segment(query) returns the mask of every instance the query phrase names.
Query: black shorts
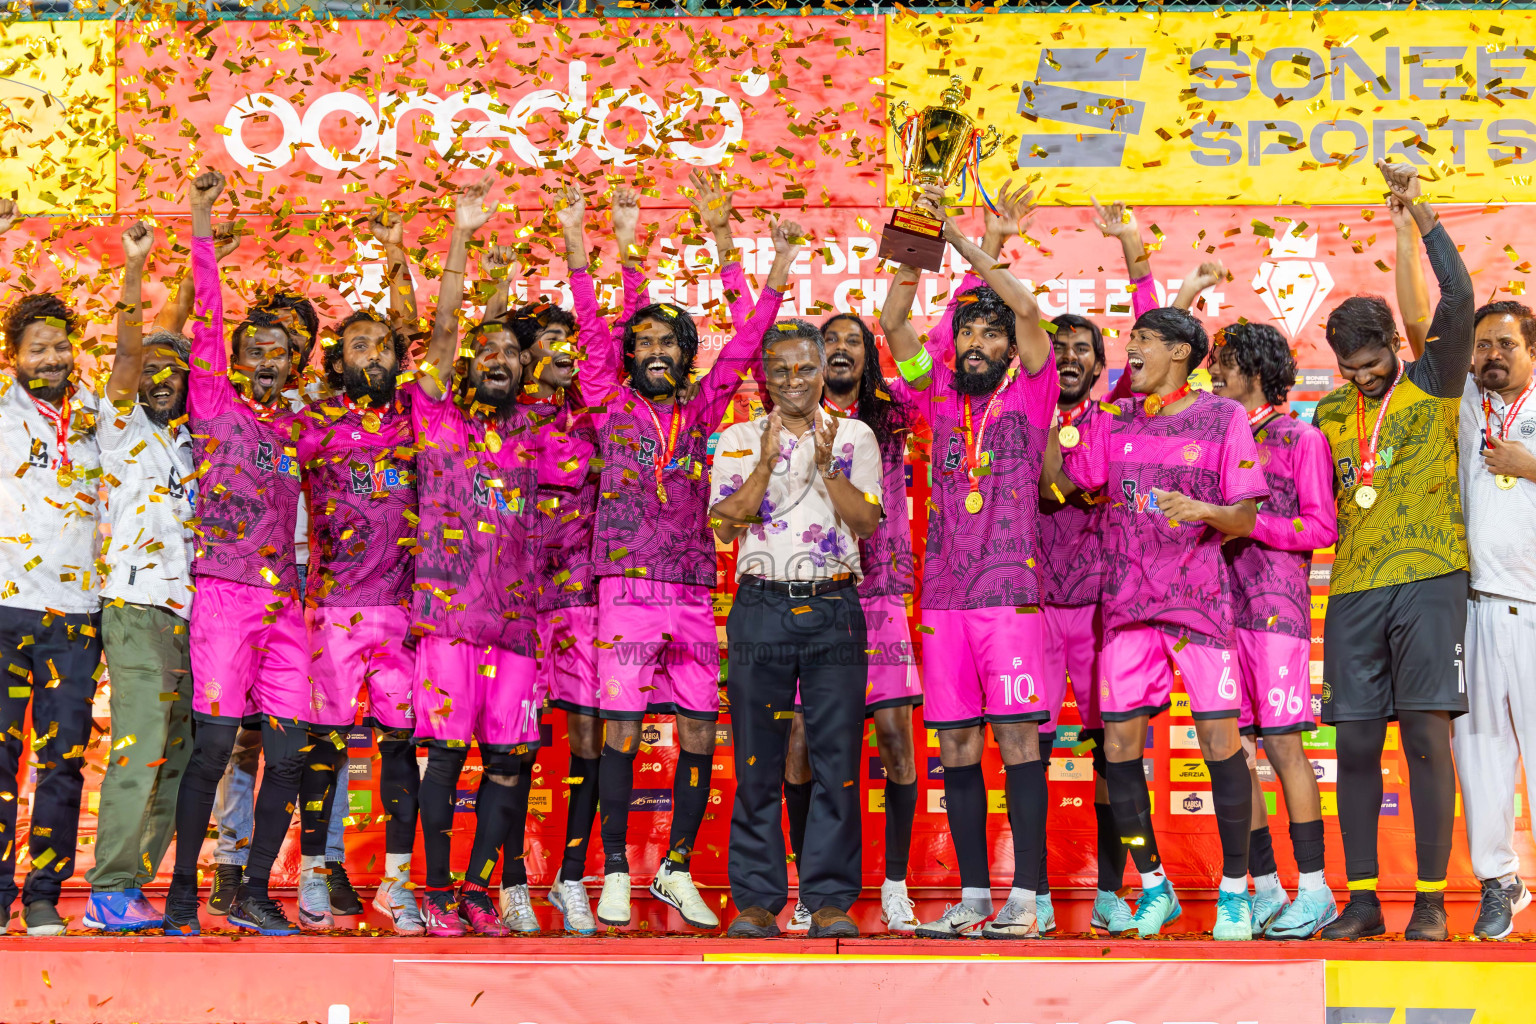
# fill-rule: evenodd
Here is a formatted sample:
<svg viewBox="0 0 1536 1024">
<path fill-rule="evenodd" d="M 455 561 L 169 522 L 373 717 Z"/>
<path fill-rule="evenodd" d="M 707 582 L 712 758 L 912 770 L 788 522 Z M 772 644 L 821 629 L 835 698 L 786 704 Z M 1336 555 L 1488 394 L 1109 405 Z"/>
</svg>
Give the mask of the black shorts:
<svg viewBox="0 0 1536 1024">
<path fill-rule="evenodd" d="M 1449 711 L 1453 718 L 1469 711 L 1463 657 L 1470 575 L 1464 570 L 1417 581 L 1330 597 L 1324 628 L 1323 721 L 1329 723 L 1396 717 L 1399 710 Z"/>
</svg>

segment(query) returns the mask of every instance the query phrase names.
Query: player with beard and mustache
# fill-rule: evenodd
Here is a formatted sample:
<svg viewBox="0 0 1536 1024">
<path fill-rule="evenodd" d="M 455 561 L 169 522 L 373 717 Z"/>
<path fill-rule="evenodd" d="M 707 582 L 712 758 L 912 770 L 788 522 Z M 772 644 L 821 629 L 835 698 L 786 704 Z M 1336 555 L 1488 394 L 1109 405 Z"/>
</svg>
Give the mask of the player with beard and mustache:
<svg viewBox="0 0 1536 1024">
<path fill-rule="evenodd" d="M 468 244 L 492 214 L 481 206 L 494 179 L 489 175 L 460 196 L 428 353 L 418 373 L 412 407 L 417 446 L 416 465 L 419 512 L 411 634 L 417 637 L 413 695 L 417 743 L 428 747 L 427 765 L 417 793 L 427 871 L 422 910 L 427 935 L 509 934 L 488 889 L 502 851 L 513 839 L 524 758 L 539 745 L 536 649 L 536 508 L 538 439 L 518 400 L 527 353 L 505 321 L 484 321 L 468 330 L 461 360 L 455 360 Z M 464 883 L 455 897 L 450 860 L 456 792 L 471 741 L 478 744 L 484 770 L 476 797 L 476 827 Z"/>
<path fill-rule="evenodd" d="M 939 731 L 947 811 L 961 874 L 962 898 L 935 921 L 916 928 L 919 936 L 951 938 L 981 933 L 994 938 L 1023 938 L 1038 935 L 1037 896 L 1048 796 L 1037 728 L 1051 717 L 1043 686 L 1043 629 L 1039 610 L 1036 530 L 1038 479 L 1060 387 L 1035 298 L 1006 266 L 964 237 L 944 214 L 942 193 L 930 190 L 918 201 L 945 223 L 945 236 L 987 284 L 965 287 L 952 303 L 954 368 L 924 350 L 907 316 L 921 275 L 907 267 L 898 272 L 880 320 L 903 379 L 890 382 L 892 395 L 912 403 L 931 425 L 933 493 L 929 505 L 922 605 L 926 658 L 925 724 Z M 1007 902 L 993 920 L 986 836 L 987 792 L 980 765 L 984 724 L 991 723 L 1006 768 L 1008 809 L 1015 850 L 1014 885 Z M 1026 187 L 1010 192 L 1006 184 L 998 205 L 1011 233 L 1026 216 L 1031 197 Z"/>
<path fill-rule="evenodd" d="M 699 339 L 688 312 L 668 302 L 643 305 L 616 336 L 601 317 L 581 235 L 584 200 L 571 188 L 559 217 L 565 236 L 577 322 L 589 350 L 622 353 L 630 384 L 621 388 L 608 376 L 585 381 L 582 394 L 594 413 L 603 465 L 594 554 L 598 579 L 598 673 L 600 710 L 607 732 L 598 770 L 605 880 L 596 915 L 605 925 L 624 926 L 631 918 L 627 823 L 642 721 L 647 712 L 675 715 L 680 751 L 675 774 L 669 851 L 649 891 L 676 909 L 692 928 L 717 928 L 719 919 L 700 897 L 688 871 L 689 857 L 708 806 L 719 699 L 719 655 L 711 594 L 716 578 L 716 555 L 708 524 L 709 482 L 704 466 L 709 438 L 741 382 L 761 360 L 760 341 L 778 313 L 790 267 L 800 247 L 798 226 L 785 222 L 773 228 L 775 260 L 751 321 L 728 340 L 686 404 L 676 394 L 689 382 Z M 732 196 L 703 175 L 695 175 L 693 203 L 700 216 L 730 216 Z M 748 289 L 737 253 L 721 254 L 726 300 Z M 635 267 L 625 267 L 626 287 L 644 283 Z"/>
<path fill-rule="evenodd" d="M 187 622 L 192 602 L 190 572 L 196 480 L 186 409 L 190 340 L 162 330 L 143 340 L 142 273 L 155 240 L 154 230 L 140 221 L 121 235 L 126 262 L 117 329 L 117 346 L 105 395 L 114 407 L 97 421 L 103 471 L 111 486 L 103 518 L 109 532 L 104 546 L 102 636 L 111 682 L 111 748 L 124 754 L 110 759 L 102 782 L 94 865 L 86 876 L 93 889 L 85 918 L 88 927 L 110 931 L 134 931 L 161 926 L 163 915 L 142 896 L 172 840 L 176 785 L 190 755 L 192 686 Z"/>
</svg>

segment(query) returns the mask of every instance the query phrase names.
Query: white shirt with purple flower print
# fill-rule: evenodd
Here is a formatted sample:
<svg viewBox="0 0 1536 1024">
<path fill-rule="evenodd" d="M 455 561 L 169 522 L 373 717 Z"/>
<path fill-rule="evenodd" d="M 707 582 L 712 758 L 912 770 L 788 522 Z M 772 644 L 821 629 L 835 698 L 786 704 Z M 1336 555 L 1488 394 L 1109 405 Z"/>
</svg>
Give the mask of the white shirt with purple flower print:
<svg viewBox="0 0 1536 1024">
<path fill-rule="evenodd" d="M 835 511 L 825 480 L 815 464 L 815 442 L 811 431 L 797 438 L 786 431 L 780 431 L 781 456 L 760 508 L 761 521 L 751 525 L 738 541 L 737 578 L 753 576 L 782 581 L 815 581 L 850 574 L 856 579 L 863 578 L 857 538 Z M 711 475 L 712 505 L 739 490 L 759 462 L 766 416 L 729 426 L 718 439 Z M 838 417 L 833 446 L 833 465 L 874 501 L 882 501 L 883 471 L 879 446 L 871 429 L 859 419 Z"/>
</svg>

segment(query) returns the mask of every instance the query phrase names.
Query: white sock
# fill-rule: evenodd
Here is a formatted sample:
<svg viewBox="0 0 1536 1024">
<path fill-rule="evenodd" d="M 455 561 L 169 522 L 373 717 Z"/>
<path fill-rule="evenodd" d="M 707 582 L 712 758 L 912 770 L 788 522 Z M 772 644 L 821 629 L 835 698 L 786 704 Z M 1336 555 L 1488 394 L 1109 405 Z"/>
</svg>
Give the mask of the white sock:
<svg viewBox="0 0 1536 1024">
<path fill-rule="evenodd" d="M 1253 881 L 1255 893 L 1260 895 L 1279 896 L 1285 895 L 1277 872 L 1259 876 L 1254 876 Z"/>
<path fill-rule="evenodd" d="M 897 893 L 903 895 L 907 895 L 907 886 L 905 880 L 893 880 L 888 878 L 883 880 L 881 888 L 881 894 L 882 900 L 892 893 Z"/>
<path fill-rule="evenodd" d="M 325 867 L 325 857 L 322 853 L 321 855 L 301 855 L 301 863 L 300 861 L 301 872 L 310 873 Z"/>
<path fill-rule="evenodd" d="M 1159 867 L 1150 872 L 1140 872 L 1143 891 L 1155 888 L 1165 882 L 1167 878 L 1166 874 L 1163 868 Z"/>
<path fill-rule="evenodd" d="M 1303 872 L 1299 875 L 1298 890 L 1309 890 L 1313 891 L 1324 890 L 1328 888 L 1323 871 L 1314 871 L 1312 872 Z"/>
<path fill-rule="evenodd" d="M 1246 876 L 1239 878 L 1231 878 L 1223 876 L 1220 882 L 1219 888 L 1221 892 L 1236 894 L 1246 895 L 1248 891 L 1248 881 Z"/>
<path fill-rule="evenodd" d="M 386 853 L 386 863 L 383 877 L 386 882 L 393 880 L 403 885 L 410 883 L 410 874 L 411 854 L 404 854 Z"/>
<path fill-rule="evenodd" d="M 1028 902 L 1032 902 L 1037 899 L 1037 895 L 1036 891 L 1016 887 L 1012 887 L 1010 891 L 1009 900 L 1020 900 Z"/>
<path fill-rule="evenodd" d="M 990 888 L 961 888 L 961 902 L 979 911 L 990 914 L 992 910 L 992 900 Z"/>
</svg>

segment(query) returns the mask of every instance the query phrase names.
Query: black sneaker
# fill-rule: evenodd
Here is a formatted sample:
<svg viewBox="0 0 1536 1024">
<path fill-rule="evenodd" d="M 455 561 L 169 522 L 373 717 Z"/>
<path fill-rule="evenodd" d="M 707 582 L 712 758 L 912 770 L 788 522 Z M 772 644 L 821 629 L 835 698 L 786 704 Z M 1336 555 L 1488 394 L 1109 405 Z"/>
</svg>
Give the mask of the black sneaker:
<svg viewBox="0 0 1536 1024">
<path fill-rule="evenodd" d="M 1482 881 L 1483 887 L 1479 914 L 1473 931 L 1477 937 L 1488 939 L 1504 939 L 1514 930 L 1513 917 L 1531 903 L 1531 894 L 1518 879 L 1508 886 L 1501 886 L 1496 879 Z"/>
<path fill-rule="evenodd" d="M 365 913 L 360 895 L 352 885 L 343 862 L 327 861 L 325 865 L 328 873 L 325 879 L 332 913 L 339 916 L 355 916 Z"/>
<path fill-rule="evenodd" d="M 166 896 L 162 926 L 166 936 L 195 936 L 200 934 L 198 889 L 195 881 L 180 883 L 173 878 Z"/>
<path fill-rule="evenodd" d="M 1379 900 L 1352 897 L 1336 920 L 1322 929 L 1320 938 L 1327 940 L 1368 938 L 1385 934 L 1385 927 Z"/>
<path fill-rule="evenodd" d="M 1406 940 L 1443 941 L 1449 938 L 1443 892 L 1418 892 L 1416 896 L 1414 909 L 1404 934 Z"/>
<path fill-rule="evenodd" d="M 232 904 L 228 915 L 230 923 L 239 928 L 267 936 L 287 936 L 297 934 L 299 930 L 287 917 L 281 905 L 269 897 L 253 897 L 242 887 Z"/>
<path fill-rule="evenodd" d="M 238 865 L 215 864 L 212 885 L 208 901 L 208 912 L 215 916 L 227 916 L 236 894 L 243 880 L 243 867 Z"/>
</svg>

